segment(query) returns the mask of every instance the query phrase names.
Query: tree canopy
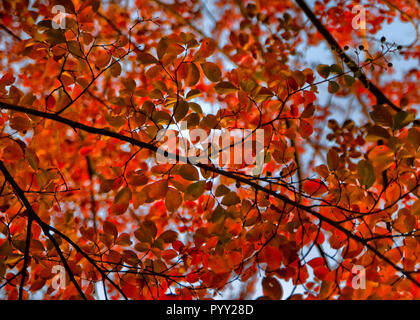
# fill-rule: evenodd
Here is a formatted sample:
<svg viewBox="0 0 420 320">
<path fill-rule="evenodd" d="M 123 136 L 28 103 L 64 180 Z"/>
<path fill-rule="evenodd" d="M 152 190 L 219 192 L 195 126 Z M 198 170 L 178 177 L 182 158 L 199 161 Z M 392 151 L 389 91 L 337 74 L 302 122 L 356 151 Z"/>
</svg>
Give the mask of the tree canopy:
<svg viewBox="0 0 420 320">
<path fill-rule="evenodd" d="M 2 0 L 0 8 L 0 297 L 10 299 L 205 299 L 229 292 L 234 299 L 420 299 L 420 278 L 418 262 L 420 257 L 420 129 L 419 125 L 420 87 L 418 23 L 420 18 L 419 0 L 319 0 L 139 0 L 133 1 L 66 0 Z M 410 44 L 388 41 L 384 27 L 394 24 L 411 25 L 415 38 Z"/>
</svg>

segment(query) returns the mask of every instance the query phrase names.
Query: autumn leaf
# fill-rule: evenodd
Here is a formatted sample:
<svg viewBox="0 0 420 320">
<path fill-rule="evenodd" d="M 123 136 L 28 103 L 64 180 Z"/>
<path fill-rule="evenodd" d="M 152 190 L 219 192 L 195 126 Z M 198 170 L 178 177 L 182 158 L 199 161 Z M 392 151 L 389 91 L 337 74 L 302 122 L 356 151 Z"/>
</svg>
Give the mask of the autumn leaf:
<svg viewBox="0 0 420 320">
<path fill-rule="evenodd" d="M 203 72 L 208 79 L 213 82 L 217 82 L 219 81 L 221 77 L 221 73 L 220 69 L 217 64 L 211 62 L 201 63 L 201 67 L 203 71 Z"/>
<path fill-rule="evenodd" d="M 111 212 L 117 215 L 123 214 L 127 209 L 131 200 L 132 196 L 132 193 L 129 187 L 123 187 L 117 194 L 111 207 Z"/>
<path fill-rule="evenodd" d="M 357 166 L 357 167 L 360 178 L 359 177 L 359 182 L 367 188 L 369 188 L 372 186 L 376 179 L 373 166 L 372 165 L 369 161 L 365 160 L 360 160 Z"/>
<path fill-rule="evenodd" d="M 224 81 L 217 84 L 216 83 L 215 89 L 218 94 L 227 94 L 232 93 L 238 90 L 231 82 Z"/>
<path fill-rule="evenodd" d="M 278 300 L 282 298 L 283 294 L 283 290 L 278 280 L 272 277 L 265 277 L 262 282 L 262 286 L 264 295 L 274 300 Z"/>
<path fill-rule="evenodd" d="M 323 194 L 328 191 L 327 190 L 326 186 L 319 180 L 308 180 L 303 183 L 302 188 L 304 192 L 312 196 L 318 196 Z"/>
<path fill-rule="evenodd" d="M 199 175 L 198 171 L 193 165 L 189 164 L 185 164 L 180 167 L 179 172 L 182 177 L 187 180 L 194 181 L 198 180 L 199 179 Z"/>
<path fill-rule="evenodd" d="M 141 64 L 145 65 L 154 64 L 158 62 L 158 60 L 150 54 L 148 53 L 142 52 L 137 55 L 137 59 Z"/>
<path fill-rule="evenodd" d="M 168 188 L 165 199 L 165 205 L 168 211 L 173 212 L 175 211 L 181 206 L 182 202 L 182 197 L 181 193 L 177 190 L 173 188 Z"/>
<path fill-rule="evenodd" d="M 194 199 L 195 199 L 202 195 L 204 191 L 205 183 L 205 181 L 198 181 L 189 185 L 186 191 L 186 193 Z"/>
<path fill-rule="evenodd" d="M 404 68 L 398 54 L 410 66 L 418 65 L 418 47 L 393 44 L 398 24 L 420 20 L 413 1 L 393 0 L 384 11 L 382 1 L 371 0 L 365 8 L 370 35 L 354 31 L 362 28 L 363 19 L 355 19 L 351 5 L 334 7 L 332 1 L 219 1 L 205 9 L 199 1 L 148 1 L 55 0 L 49 1 L 3 1 L 0 7 L 1 58 L 0 71 L 0 294 L 3 299 L 16 300 L 39 299 L 66 300 L 106 298 L 112 300 L 202 300 L 218 296 L 236 299 L 289 300 L 420 300 L 420 277 L 418 273 L 420 209 L 420 166 L 419 68 Z M 293 285 L 285 297 L 284 283 Z"/>
</svg>

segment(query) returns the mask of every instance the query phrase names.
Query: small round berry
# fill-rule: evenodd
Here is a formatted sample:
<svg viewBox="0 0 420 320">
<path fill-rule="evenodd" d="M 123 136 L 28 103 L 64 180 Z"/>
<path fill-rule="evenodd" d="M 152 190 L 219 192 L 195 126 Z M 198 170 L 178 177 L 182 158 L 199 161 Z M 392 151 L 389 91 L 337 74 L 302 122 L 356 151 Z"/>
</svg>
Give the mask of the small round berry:
<svg viewBox="0 0 420 320">
<path fill-rule="evenodd" d="M 360 45 L 359 48 L 359 50 L 364 50 L 364 46 L 362 45 Z"/>
<path fill-rule="evenodd" d="M 392 67 L 394 65 L 392 63 L 388 63 L 388 67 Z"/>
<path fill-rule="evenodd" d="M 345 45 L 344 47 L 344 51 L 347 51 L 349 48 L 349 46 Z"/>
<path fill-rule="evenodd" d="M 380 40 L 382 43 L 386 41 L 386 37 L 382 36 Z"/>
</svg>

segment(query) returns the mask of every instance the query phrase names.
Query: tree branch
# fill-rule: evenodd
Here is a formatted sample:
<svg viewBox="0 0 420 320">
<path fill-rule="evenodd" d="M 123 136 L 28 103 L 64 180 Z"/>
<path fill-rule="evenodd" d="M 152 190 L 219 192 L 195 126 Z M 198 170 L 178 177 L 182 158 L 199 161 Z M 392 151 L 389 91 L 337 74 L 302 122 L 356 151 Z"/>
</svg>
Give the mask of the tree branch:
<svg viewBox="0 0 420 320">
<path fill-rule="evenodd" d="M 22 39 L 18 36 L 5 26 L 4 25 L 0 23 L 0 28 L 2 29 L 14 38 L 15 40 L 22 41 Z"/>
<path fill-rule="evenodd" d="M 27 211 L 29 220 L 35 220 L 40 226 L 44 233 L 52 242 L 63 263 L 66 270 L 69 275 L 70 279 L 83 299 L 87 299 L 85 295 L 74 277 L 73 273 L 70 268 L 55 238 L 51 234 L 47 224 L 42 221 L 35 212 L 30 204 L 23 191 L 18 185 L 9 172 L 2 161 L 0 159 L 0 168 L 5 178 L 15 191 L 17 195 L 20 200 L 24 205 Z M 23 269 L 22 279 L 24 280 L 26 272 L 26 269 Z M 25 253 L 29 250 L 29 246 L 30 245 L 26 244 Z M 22 281 L 20 286 L 23 286 Z M 21 298 L 21 293 L 19 295 Z"/>
<path fill-rule="evenodd" d="M 367 241 L 348 230 L 335 221 L 329 218 L 324 216 L 310 207 L 297 202 L 273 190 L 265 188 L 257 183 L 231 172 L 222 170 L 210 165 L 199 163 L 193 163 L 186 157 L 168 153 L 168 157 L 173 159 L 192 164 L 204 170 L 216 173 L 246 184 L 257 190 L 261 191 L 278 199 L 285 203 L 295 207 L 308 213 L 319 220 L 328 224 L 338 230 L 342 232 L 348 237 L 358 242 L 367 248 L 397 271 L 403 274 L 417 286 L 420 287 L 420 283 L 410 273 L 397 265 L 371 245 Z M 109 130 L 88 126 L 62 117 L 58 115 L 44 112 L 20 106 L 12 105 L 0 101 L 0 108 L 12 110 L 50 119 L 93 134 L 97 134 L 110 137 L 156 152 L 158 147 L 123 135 Z M 85 254 L 84 256 L 88 259 L 91 258 Z M 66 235 L 59 233 L 63 238 Z M 54 232 L 57 232 L 50 226 Z M 67 238 L 66 241 L 72 241 Z"/>
<path fill-rule="evenodd" d="M 19 300 L 22 300 L 23 294 L 23 289 L 27 272 L 28 265 L 29 259 L 29 253 L 31 242 L 31 233 L 33 217 L 28 216 L 27 229 L 27 234 L 25 244 L 24 261 L 23 266 L 21 271 L 22 275 L 21 282 L 19 288 Z"/>
<path fill-rule="evenodd" d="M 375 96 L 377 100 L 377 104 L 387 104 L 394 110 L 398 112 L 403 110 L 397 106 L 374 84 L 370 81 L 362 71 L 358 68 L 356 63 L 346 54 L 335 39 L 331 34 L 324 26 L 311 10 L 308 6 L 304 0 L 295 0 L 296 2 L 313 24 L 321 35 L 322 35 L 329 45 L 332 51 L 336 51 L 341 60 L 342 59 L 349 69 L 354 72 L 357 77 L 362 83 L 365 87 L 368 90 Z M 420 126 L 420 120 L 415 120 L 414 123 Z"/>
</svg>

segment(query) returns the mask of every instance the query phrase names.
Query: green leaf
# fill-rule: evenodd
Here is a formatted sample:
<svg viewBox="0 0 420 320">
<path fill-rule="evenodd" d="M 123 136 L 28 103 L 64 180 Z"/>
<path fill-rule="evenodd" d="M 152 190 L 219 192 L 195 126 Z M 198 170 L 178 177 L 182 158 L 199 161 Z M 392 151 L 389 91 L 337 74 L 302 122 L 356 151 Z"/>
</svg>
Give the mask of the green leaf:
<svg viewBox="0 0 420 320">
<path fill-rule="evenodd" d="M 344 75 L 344 81 L 346 85 L 346 86 L 351 87 L 355 82 L 355 78 L 349 75 Z"/>
<path fill-rule="evenodd" d="M 317 66 L 317 72 L 324 78 L 328 78 L 328 77 L 330 73 L 330 68 L 329 66 L 324 64 L 321 64 Z"/>
<path fill-rule="evenodd" d="M 337 82 L 333 81 L 329 81 L 328 90 L 329 93 L 333 93 L 332 94 L 337 92 L 340 88 L 339 84 Z"/>
<path fill-rule="evenodd" d="M 329 69 L 331 73 L 339 74 L 343 73 L 343 69 L 341 68 L 342 67 L 336 64 L 332 64 L 334 65 L 331 65 Z"/>
</svg>

